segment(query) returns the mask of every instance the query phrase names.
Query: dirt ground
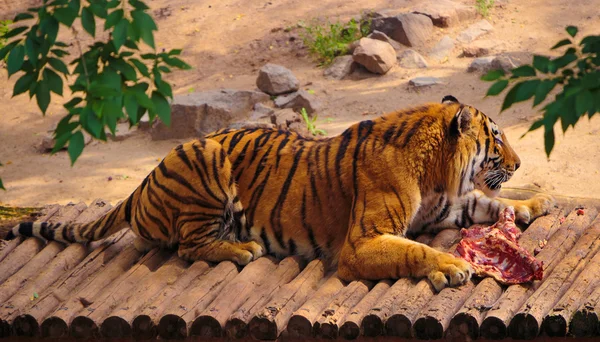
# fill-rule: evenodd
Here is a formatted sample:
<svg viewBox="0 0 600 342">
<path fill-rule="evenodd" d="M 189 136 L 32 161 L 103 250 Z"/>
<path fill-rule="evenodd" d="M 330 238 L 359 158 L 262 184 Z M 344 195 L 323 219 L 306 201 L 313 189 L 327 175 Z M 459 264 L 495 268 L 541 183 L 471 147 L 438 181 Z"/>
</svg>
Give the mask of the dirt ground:
<svg viewBox="0 0 600 342">
<path fill-rule="evenodd" d="M 539 113 L 531 108 L 531 103 L 518 105 L 499 115 L 502 97 L 484 98 L 490 84 L 479 80 L 480 75 L 467 73 L 466 69 L 472 58 L 458 58 L 461 50 L 458 44 L 447 61 L 440 63 L 430 60 L 427 70 L 404 69 L 397 66 L 384 76 L 356 77 L 340 81 L 326 80 L 301 43 L 300 29 L 284 30 L 302 21 L 308 22 L 312 19 L 347 20 L 369 9 L 399 12 L 409 9 L 420 1 L 396 0 L 372 0 L 367 8 L 364 1 L 348 0 L 303 1 L 229 0 L 209 1 L 187 0 L 147 0 L 159 27 L 156 37 L 158 48 L 184 48 L 183 57 L 195 69 L 167 75 L 176 93 L 224 88 L 254 89 L 258 69 L 267 62 L 280 64 L 290 68 L 300 80 L 303 88 L 312 89 L 323 104 L 316 124 L 330 135 L 338 134 L 351 124 L 389 111 L 430 101 L 438 102 L 445 94 L 452 94 L 462 101 L 476 106 L 494 118 L 505 130 L 513 146 L 522 159 L 522 166 L 506 187 L 527 187 L 545 190 L 557 195 L 600 198 L 600 117 L 578 123 L 575 130 L 557 134 L 557 145 L 549 160 L 545 157 L 541 130 L 519 139 Z M 44 118 L 27 95 L 11 98 L 15 77 L 8 80 L 4 68 L 0 74 L 0 111 L 2 115 L 0 130 L 0 174 L 7 191 L 0 191 L 0 204 L 20 206 L 38 206 L 52 203 L 87 202 L 100 197 L 114 203 L 128 196 L 147 174 L 169 150 L 182 141 L 174 140 L 155 142 L 144 132 L 138 132 L 124 141 L 92 142 L 72 168 L 65 151 L 52 156 L 37 152 L 35 147 L 64 114 L 61 105 L 67 100 L 53 96 L 50 111 Z M 582 35 L 598 32 L 600 0 L 572 2 L 568 0 L 497 1 L 489 19 L 495 30 L 483 39 L 502 40 L 503 51 L 517 54 L 526 60 L 534 53 L 548 54 L 548 48 L 564 37 L 564 27 L 572 24 L 578 26 Z M 434 76 L 443 79 L 444 83 L 416 92 L 407 87 L 409 79 L 418 76 Z M 448 29 L 434 28 L 435 34 L 427 47 L 417 50 L 426 56 L 429 49 L 444 35 L 455 36 L 474 20 Z M 1 1 L 0 11 L 11 12 L 10 1 Z M 455 0 L 472 6 L 475 0 Z"/>
</svg>

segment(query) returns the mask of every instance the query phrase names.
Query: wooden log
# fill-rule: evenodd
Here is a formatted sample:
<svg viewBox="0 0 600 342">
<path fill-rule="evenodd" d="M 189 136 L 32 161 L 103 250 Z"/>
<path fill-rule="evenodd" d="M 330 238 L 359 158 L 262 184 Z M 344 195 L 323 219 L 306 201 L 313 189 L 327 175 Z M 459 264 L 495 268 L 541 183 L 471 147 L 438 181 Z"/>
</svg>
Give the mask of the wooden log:
<svg viewBox="0 0 600 342">
<path fill-rule="evenodd" d="M 36 336 L 40 335 L 40 326 L 44 319 L 52 312 L 79 286 L 94 272 L 98 270 L 107 262 L 120 252 L 128 245 L 132 243 L 134 236 L 133 232 L 127 231 L 121 233 L 113 239 L 111 239 L 101 247 L 96 249 L 76 267 L 72 271 L 68 272 L 56 282 L 36 300 L 31 303 L 27 308 L 23 310 L 24 313 L 16 317 L 13 323 L 13 330 L 28 336 Z"/>
<path fill-rule="evenodd" d="M 4 282 L 17 272 L 42 250 L 45 244 L 41 239 L 33 238 L 28 238 L 13 249 L 11 253 L 7 256 L 5 260 L 0 263 L 0 283 Z"/>
<path fill-rule="evenodd" d="M 117 254 L 109 263 L 102 266 L 100 271 L 92 274 L 79 286 L 77 290 L 72 292 L 66 301 L 62 301 L 58 308 L 48 317 L 42 322 L 41 327 L 42 337 L 61 338 L 66 338 L 69 333 L 69 326 L 74 316 L 80 311 L 86 307 L 90 306 L 93 302 L 110 283 L 118 277 L 123 275 L 140 258 L 141 253 L 136 250 L 132 244 Z"/>
<path fill-rule="evenodd" d="M 312 336 L 313 327 L 313 323 L 317 320 L 319 315 L 335 295 L 340 290 L 345 286 L 342 280 L 338 278 L 336 273 L 334 273 L 317 289 L 309 300 L 293 313 L 288 322 L 287 329 L 288 335 L 293 338 L 307 338 Z"/>
<path fill-rule="evenodd" d="M 248 325 L 254 314 L 263 308 L 274 292 L 294 279 L 302 270 L 305 264 L 302 258 L 298 256 L 292 256 L 284 259 L 280 262 L 276 270 L 265 279 L 242 305 L 230 316 L 225 325 L 225 332 L 228 338 L 244 338 L 248 333 Z"/>
<path fill-rule="evenodd" d="M 428 279 L 425 278 L 420 280 L 414 285 L 410 286 L 410 289 L 403 295 L 397 297 L 390 310 L 392 313 L 385 322 L 385 330 L 387 335 L 408 338 L 412 336 L 413 331 L 412 327 L 416 320 L 419 313 L 435 294 L 435 290 Z M 455 250 L 456 244 L 460 239 L 460 232 L 456 229 L 446 229 L 437 234 L 431 244 L 431 246 L 442 251 L 447 251 L 451 253 Z M 380 311 L 377 315 L 383 315 Z"/>
<path fill-rule="evenodd" d="M 501 339 L 506 338 L 510 321 L 529 296 L 537 289 L 543 281 L 535 281 L 530 284 L 518 284 L 509 286 L 500 297 L 493 307 L 489 310 L 480 327 L 480 335 L 487 339 Z M 544 277 L 547 278 L 552 272 L 558 261 L 562 260 L 566 253 L 574 246 L 581 235 L 589 226 L 597 212 L 595 209 L 588 209 L 586 215 L 577 215 L 576 209 L 570 213 L 542 250 L 536 257 L 539 260 L 544 263 Z"/>
<path fill-rule="evenodd" d="M 569 324 L 569 334 L 577 338 L 591 337 L 600 334 L 600 286 L 593 291 L 593 292 L 581 305 L 575 313 Z"/>
<path fill-rule="evenodd" d="M 207 273 L 191 282 L 185 290 L 168 302 L 163 303 L 167 307 L 161 312 L 162 317 L 157 324 L 157 332 L 160 337 L 164 339 L 181 339 L 188 336 L 188 330 L 194 320 L 215 298 L 219 293 L 223 292 L 224 287 L 232 281 L 235 277 L 239 275 L 237 267 L 233 262 L 221 262 Z M 231 295 L 237 295 L 234 293 L 228 293 Z"/>
<path fill-rule="evenodd" d="M 210 306 L 201 311 L 199 315 L 193 322 L 189 328 L 189 336 L 200 336 L 205 338 L 216 337 L 221 337 L 225 334 L 223 330 L 227 320 L 259 287 L 265 285 L 261 283 L 277 268 L 277 262 L 274 258 L 268 257 L 263 257 L 245 266 L 241 272 L 228 284 L 223 288 L 222 293 L 219 293 Z"/>
<path fill-rule="evenodd" d="M 339 329 L 338 323 L 343 322 L 343 319 L 347 313 L 365 297 L 374 284 L 372 281 L 361 280 L 359 281 L 354 281 L 350 283 L 336 294 L 330 303 L 326 306 L 313 326 L 313 335 L 320 338 L 336 339 L 338 337 Z"/>
<path fill-rule="evenodd" d="M 210 267 L 208 263 L 200 260 L 195 262 L 180 275 L 175 282 L 166 286 L 153 300 L 146 304 L 133 320 L 132 325 L 132 335 L 135 340 L 148 339 L 154 339 L 157 335 L 157 331 L 158 321 L 165 308 L 171 303 L 172 299 L 181 293 L 185 292 L 192 282 L 202 276 Z"/>
<path fill-rule="evenodd" d="M 502 294 L 504 287 L 491 277 L 486 277 L 478 283 L 470 296 L 458 312 L 453 317 L 446 331 L 446 337 L 454 339 L 478 338 L 480 333 L 480 326 L 486 313 L 494 304 Z M 540 241 L 548 240 L 560 225 L 560 218 L 564 216 L 564 211 L 560 209 L 556 209 L 550 214 L 539 218 L 531 224 L 529 228 L 520 236 L 519 243 L 521 247 L 531 253 L 536 249 L 540 248 Z"/>
<path fill-rule="evenodd" d="M 509 326 L 509 335 L 515 339 L 530 339 L 535 338 L 539 334 L 543 318 L 565 293 L 590 260 L 600 248 L 600 216 L 582 236 L 574 247 L 562 260 L 555 268 L 552 272 L 526 301 L 512 319 Z"/>
<path fill-rule="evenodd" d="M 126 300 L 147 275 L 154 271 L 170 257 L 171 253 L 163 249 L 155 248 L 149 252 L 136 266 L 132 267 L 129 271 L 100 292 L 98 297 L 90 300 L 86 299 L 90 305 L 80 310 L 80 311 L 71 323 L 70 330 L 71 336 L 77 338 L 96 338 L 100 336 L 99 327 L 101 323 L 107 316 L 115 305 L 120 302 Z"/>
<path fill-rule="evenodd" d="M 325 265 L 322 260 L 317 259 L 310 262 L 298 276 L 288 284 L 284 285 L 274 294 L 268 304 L 265 304 L 263 309 L 255 314 L 249 324 L 249 329 L 250 333 L 255 339 L 266 340 L 273 340 L 277 339 L 287 325 L 288 320 L 291 316 L 317 289 L 318 285 L 325 275 Z"/>
<path fill-rule="evenodd" d="M 339 328 L 339 335 L 346 339 L 355 339 L 359 337 L 361 332 L 361 323 L 366 314 L 375 306 L 377 302 L 390 288 L 392 284 L 392 280 L 382 280 L 376 284 L 368 294 L 362 298 L 358 304 L 354 306 L 338 324 Z"/>
<path fill-rule="evenodd" d="M 574 313 L 580 306 L 592 293 L 600 284 L 600 253 L 597 253 L 590 261 L 558 302 L 553 308 L 545 317 L 543 323 L 543 328 L 547 335 L 553 337 L 563 337 L 567 335 L 568 330 L 568 326 Z"/>
<path fill-rule="evenodd" d="M 396 281 L 390 288 L 374 305 L 365 316 L 362 320 L 361 325 L 361 329 L 364 336 L 375 337 L 385 334 L 385 324 L 388 319 L 393 313 L 393 311 L 397 304 L 404 300 L 408 292 L 415 287 L 418 281 L 411 278 L 403 278 Z"/>
</svg>

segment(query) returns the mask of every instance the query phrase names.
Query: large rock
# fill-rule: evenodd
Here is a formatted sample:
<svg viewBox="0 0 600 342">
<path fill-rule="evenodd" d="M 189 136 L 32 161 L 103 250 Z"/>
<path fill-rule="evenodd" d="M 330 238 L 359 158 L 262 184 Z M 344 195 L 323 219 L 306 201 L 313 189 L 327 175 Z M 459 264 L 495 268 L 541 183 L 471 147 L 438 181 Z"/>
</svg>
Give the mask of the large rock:
<svg viewBox="0 0 600 342">
<path fill-rule="evenodd" d="M 450 37 L 446 35 L 433 47 L 429 55 L 433 59 L 440 61 L 443 60 L 450 55 L 451 52 L 454 48 L 454 41 Z"/>
<path fill-rule="evenodd" d="M 491 68 L 494 69 L 501 69 L 506 72 L 510 72 L 514 68 L 518 67 L 518 63 L 510 56 L 506 55 L 499 55 L 494 58 L 491 63 Z"/>
<path fill-rule="evenodd" d="M 354 50 L 353 57 L 354 61 L 362 65 L 371 72 L 381 74 L 387 73 L 396 63 L 396 53 L 393 47 L 389 43 L 369 38 L 361 38 L 358 47 Z"/>
<path fill-rule="evenodd" d="M 300 112 L 302 108 L 306 108 L 307 114 L 311 114 L 319 110 L 322 104 L 315 97 L 315 96 L 303 90 L 298 90 L 300 91 L 289 94 L 280 96 L 275 99 L 275 106 L 279 108 L 291 108 L 296 111 Z"/>
<path fill-rule="evenodd" d="M 269 63 L 266 64 L 260 69 L 256 84 L 259 89 L 264 92 L 271 95 L 279 95 L 293 92 L 299 89 L 299 81 L 289 69 L 279 65 Z"/>
<path fill-rule="evenodd" d="M 423 87 L 430 86 L 438 84 L 441 84 L 442 82 L 439 78 L 433 77 L 418 77 L 414 78 L 409 81 L 409 85 L 415 87 Z"/>
<path fill-rule="evenodd" d="M 398 57 L 398 61 L 400 66 L 404 68 L 412 69 L 421 68 L 427 68 L 428 65 L 425 59 L 417 52 L 411 49 L 407 49 L 401 53 Z"/>
<path fill-rule="evenodd" d="M 473 24 L 459 34 L 456 39 L 460 42 L 464 44 L 469 43 L 486 34 L 492 31 L 493 27 L 488 21 L 484 19 Z"/>
<path fill-rule="evenodd" d="M 354 71 L 356 67 L 356 64 L 353 59 L 352 55 L 346 55 L 342 56 L 339 56 L 334 59 L 332 63 L 328 68 L 324 70 L 324 77 L 330 79 L 335 79 L 339 80 L 343 79 Z"/>
<path fill-rule="evenodd" d="M 489 56 L 487 57 L 480 57 L 473 60 L 467 69 L 468 72 L 484 72 L 489 71 L 492 67 L 492 61 L 496 58 L 493 56 Z"/>
<path fill-rule="evenodd" d="M 396 41 L 390 38 L 389 36 L 382 32 L 375 30 L 366 37 L 369 38 L 378 40 L 383 41 L 388 43 L 397 51 L 402 49 L 402 46 Z"/>
<path fill-rule="evenodd" d="M 493 54 L 503 47 L 504 45 L 503 41 L 493 40 L 477 40 L 467 45 L 463 46 L 463 57 L 480 57 L 489 55 Z"/>
<path fill-rule="evenodd" d="M 391 38 L 409 47 L 422 47 L 430 37 L 433 31 L 433 24 L 431 19 L 424 15 L 413 13 L 405 13 L 396 16 L 375 18 L 372 22 L 371 29 L 383 32 Z"/>
<path fill-rule="evenodd" d="M 440 27 L 448 27 L 458 25 L 462 21 L 475 18 L 477 14 L 475 8 L 472 6 L 466 6 L 462 4 L 447 0 L 430 0 L 419 3 L 412 11 L 415 13 L 422 14 L 430 17 L 434 25 Z"/>
<path fill-rule="evenodd" d="M 225 89 L 179 95 L 176 95 L 171 106 L 171 126 L 167 127 L 162 121 L 155 121 L 150 130 L 151 136 L 153 140 L 200 137 L 222 128 L 228 127 L 230 124 L 248 119 L 249 115 L 256 103 L 264 103 L 269 101 L 270 97 L 263 92 Z"/>
</svg>

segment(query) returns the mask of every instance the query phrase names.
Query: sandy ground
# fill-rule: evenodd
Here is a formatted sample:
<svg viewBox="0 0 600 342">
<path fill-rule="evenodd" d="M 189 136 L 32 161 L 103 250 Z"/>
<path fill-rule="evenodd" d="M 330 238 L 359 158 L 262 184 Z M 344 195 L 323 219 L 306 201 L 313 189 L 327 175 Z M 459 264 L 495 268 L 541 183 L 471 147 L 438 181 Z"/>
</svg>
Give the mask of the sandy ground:
<svg viewBox="0 0 600 342">
<path fill-rule="evenodd" d="M 148 0 L 160 30 L 156 37 L 158 48 L 184 48 L 183 58 L 195 68 L 190 71 L 173 73 L 167 77 L 172 83 L 176 93 L 223 88 L 254 89 L 258 68 L 267 62 L 277 63 L 292 69 L 305 89 L 312 89 L 323 103 L 317 126 L 326 130 L 329 135 L 338 134 L 350 124 L 393 110 L 430 101 L 439 101 L 445 94 L 452 94 L 462 101 L 476 106 L 494 118 L 506 131 L 511 143 L 522 159 L 522 166 L 507 187 L 530 187 L 561 195 L 600 198 L 600 118 L 584 119 L 565 135 L 557 131 L 557 146 L 549 159 L 545 157 L 541 130 L 519 139 L 539 113 L 531 108 L 531 103 L 518 105 L 499 115 L 502 97 L 484 98 L 490 83 L 479 81 L 479 75 L 465 72 L 471 58 L 458 58 L 461 49 L 457 46 L 448 60 L 442 63 L 430 60 L 428 70 L 407 70 L 396 66 L 385 76 L 355 77 L 341 81 L 324 80 L 321 70 L 302 46 L 299 28 L 286 33 L 283 29 L 311 19 L 347 20 L 369 9 L 399 12 L 409 9 L 419 1 L 381 0 L 370 1 L 367 9 L 364 1 L 342 0 L 303 1 L 229 0 L 211 1 L 177 0 Z M 35 146 L 64 114 L 61 104 L 67 100 L 54 96 L 48 115 L 42 116 L 34 103 L 26 96 L 11 98 L 12 88 L 17 77 L 7 80 L 6 71 L 0 72 L 0 110 L 2 117 L 0 128 L 0 161 L 6 165 L 0 168 L 0 175 L 8 191 L 0 193 L 0 203 L 19 206 L 34 206 L 52 203 L 89 202 L 99 197 L 114 203 L 126 197 L 169 150 L 182 141 L 174 140 L 154 142 L 142 131 L 123 141 L 93 142 L 88 146 L 73 168 L 65 151 L 52 156 L 37 152 Z M 594 32 L 600 19 L 600 0 L 580 1 L 575 6 L 568 0 L 534 0 L 530 1 L 504 1 L 492 10 L 489 19 L 495 30 L 483 39 L 503 40 L 503 51 L 517 54 L 526 60 L 533 53 L 548 53 L 548 48 L 564 37 L 564 26 L 576 24 L 583 34 Z M 443 79 L 443 84 L 416 92 L 407 87 L 408 79 L 418 76 L 435 76 Z M 419 50 L 424 55 L 444 35 L 455 36 L 473 21 L 448 29 L 435 28 L 434 36 L 427 46 Z M 9 12 L 12 5 L 0 1 L 0 11 Z M 476 1 L 461 0 L 467 5 Z"/>
</svg>

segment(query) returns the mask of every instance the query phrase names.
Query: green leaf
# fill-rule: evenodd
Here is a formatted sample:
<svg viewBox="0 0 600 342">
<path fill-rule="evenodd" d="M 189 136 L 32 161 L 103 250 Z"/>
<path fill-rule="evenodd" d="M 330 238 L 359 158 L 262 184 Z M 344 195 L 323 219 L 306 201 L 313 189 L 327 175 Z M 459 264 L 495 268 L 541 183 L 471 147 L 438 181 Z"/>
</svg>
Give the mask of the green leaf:
<svg viewBox="0 0 600 342">
<path fill-rule="evenodd" d="M 563 46 L 572 44 L 572 41 L 569 39 L 563 39 L 553 46 L 551 49 L 552 50 L 559 48 Z"/>
<path fill-rule="evenodd" d="M 585 112 L 590 111 L 595 111 L 594 104 L 594 98 L 591 92 L 587 90 L 584 90 L 576 95 L 575 104 L 575 111 L 578 117 L 582 116 Z"/>
<path fill-rule="evenodd" d="M 577 56 L 573 53 L 569 53 L 571 54 L 566 54 L 553 60 L 552 62 L 552 66 L 557 70 L 563 68 L 574 61 L 577 60 Z"/>
<path fill-rule="evenodd" d="M 56 8 L 54 11 L 54 17 L 61 23 L 68 27 L 71 27 L 78 14 L 78 11 L 70 7 L 64 7 L 60 8 Z"/>
<path fill-rule="evenodd" d="M 574 26 L 568 26 L 566 27 L 566 31 L 571 37 L 575 37 L 578 31 L 578 28 Z"/>
<path fill-rule="evenodd" d="M 533 105 L 534 107 L 544 101 L 547 96 L 548 93 L 555 87 L 559 80 L 555 79 L 547 79 L 541 81 L 536 90 Z"/>
<path fill-rule="evenodd" d="M 85 144 L 84 141 L 84 137 L 81 131 L 77 131 L 70 137 L 69 141 L 68 152 L 71 162 L 71 166 L 72 166 L 81 154 L 83 150 Z"/>
<path fill-rule="evenodd" d="M 487 93 L 486 96 L 494 96 L 500 94 L 508 85 L 508 80 L 500 80 L 495 83 L 489 88 Z"/>
<path fill-rule="evenodd" d="M 151 99 L 154 105 L 154 110 L 160 119 L 165 125 L 170 126 L 171 124 L 171 108 L 168 102 L 163 95 L 156 91 L 153 91 Z"/>
<path fill-rule="evenodd" d="M 33 19 L 34 17 L 34 16 L 28 13 L 19 13 L 14 17 L 13 22 L 17 22 L 22 20 Z"/>
<path fill-rule="evenodd" d="M 89 7 L 90 11 L 96 16 L 103 19 L 106 19 L 108 14 L 105 6 L 98 3 L 91 2 L 90 6 Z"/>
<path fill-rule="evenodd" d="M 70 54 L 70 53 L 64 50 L 58 49 L 52 49 L 51 52 L 55 55 L 60 58 L 65 56 Z"/>
<path fill-rule="evenodd" d="M 554 133 L 553 126 L 549 126 L 547 125 L 545 126 L 544 139 L 545 151 L 549 159 L 550 155 L 555 143 L 555 137 Z"/>
<path fill-rule="evenodd" d="M 89 105 L 85 107 L 80 115 L 80 121 L 83 128 L 87 131 L 93 136 L 100 139 L 102 133 L 103 125 L 102 121 L 98 117 L 97 115 L 91 107 L 94 105 L 87 104 Z M 96 109 L 101 112 L 101 108 Z M 101 101 L 96 101 L 97 103 L 101 103 Z"/>
<path fill-rule="evenodd" d="M 116 25 L 123 19 L 124 15 L 124 11 L 121 9 L 117 9 L 109 14 L 106 19 L 104 27 L 105 31 L 106 30 Z"/>
<path fill-rule="evenodd" d="M 6 56 L 19 42 L 20 41 L 13 41 L 5 46 L 1 49 L 0 50 L 0 59 L 4 60 Z"/>
<path fill-rule="evenodd" d="M 521 85 L 521 83 L 517 83 L 509 90 L 505 97 L 502 105 L 501 112 L 511 107 L 515 100 L 518 89 Z"/>
<path fill-rule="evenodd" d="M 124 45 L 130 49 L 137 50 L 139 50 L 138 45 L 133 41 L 129 39 L 127 40 L 126 40 Z"/>
<path fill-rule="evenodd" d="M 145 92 L 141 91 L 136 91 L 134 94 L 139 105 L 147 109 L 154 110 L 154 104 L 150 98 L 149 98 Z"/>
<path fill-rule="evenodd" d="M 141 54 L 142 59 L 151 60 L 155 60 L 157 57 L 157 55 L 152 53 Z"/>
<path fill-rule="evenodd" d="M 525 101 L 529 99 L 534 96 L 539 85 L 541 81 L 537 79 L 529 80 L 521 82 L 520 86 L 515 95 L 514 103 Z"/>
<path fill-rule="evenodd" d="M 55 72 L 49 68 L 45 68 L 43 73 L 44 77 L 48 82 L 49 89 L 56 94 L 62 96 L 63 90 L 63 81 L 61 77 Z"/>
<path fill-rule="evenodd" d="M 144 63 L 139 60 L 134 58 L 130 58 L 130 61 L 133 63 L 143 76 L 148 77 L 150 76 L 148 68 Z"/>
<path fill-rule="evenodd" d="M 118 51 L 120 47 L 124 44 L 127 38 L 127 28 L 130 22 L 126 19 L 122 18 L 115 26 L 115 27 L 112 34 L 112 41 L 115 48 Z"/>
<path fill-rule="evenodd" d="M 513 76 L 520 77 L 536 76 L 536 73 L 534 68 L 529 65 L 523 65 L 523 66 L 516 68 L 511 71 L 513 75 Z"/>
<path fill-rule="evenodd" d="M 186 63 L 180 59 L 176 57 L 171 57 L 169 58 L 164 58 L 165 63 L 166 63 L 171 66 L 176 67 L 180 69 L 187 70 L 191 69 L 191 66 Z"/>
<path fill-rule="evenodd" d="M 18 45 L 13 48 L 8 57 L 7 64 L 7 69 L 9 77 L 13 74 L 20 70 L 23 64 L 24 60 L 25 50 L 23 45 Z"/>
<path fill-rule="evenodd" d="M 80 97 L 75 97 L 63 105 L 66 109 L 70 109 L 74 107 L 78 104 L 82 102 L 83 99 Z"/>
<path fill-rule="evenodd" d="M 92 12 L 89 7 L 85 7 L 82 9 L 81 18 L 81 22 L 84 29 L 93 37 L 95 37 L 95 20 Z"/>
<path fill-rule="evenodd" d="M 14 37 L 20 34 L 29 28 L 28 26 L 22 26 L 14 28 L 6 33 L 2 38 L 7 39 Z"/>
<path fill-rule="evenodd" d="M 5 187 L 4 186 L 1 177 L 0 179 L 0 189 L 1 189 L 5 191 L 6 191 Z"/>
<path fill-rule="evenodd" d="M 523 133 L 523 135 L 519 138 L 523 138 L 526 134 L 530 132 L 538 129 L 544 125 L 544 120 L 542 119 L 538 119 L 531 125 L 527 132 Z"/>
<path fill-rule="evenodd" d="M 69 47 L 69 45 L 63 42 L 59 41 L 55 42 L 55 45 L 59 47 Z"/>
<path fill-rule="evenodd" d="M 44 34 L 46 35 L 46 39 L 50 45 L 53 45 L 56 40 L 59 28 L 59 22 L 54 18 L 50 16 L 43 19 L 40 23 L 40 31 Z"/>
<path fill-rule="evenodd" d="M 136 98 L 134 94 L 126 94 L 124 97 L 124 106 L 127 113 L 130 119 L 130 123 L 133 125 L 137 123 L 138 122 L 140 118 L 137 114 L 138 114 L 138 109 L 139 107 Z"/>
<path fill-rule="evenodd" d="M 173 49 L 168 52 L 168 55 L 172 56 L 173 55 L 177 55 L 181 54 L 182 50 L 180 49 Z"/>
<path fill-rule="evenodd" d="M 30 62 L 37 64 L 38 56 L 39 52 L 38 47 L 34 39 L 29 39 L 28 37 L 25 42 L 25 48 L 26 54 Z"/>
<path fill-rule="evenodd" d="M 13 97 L 23 93 L 27 91 L 30 87 L 31 83 L 35 81 L 36 77 L 34 73 L 26 73 L 17 80 L 14 87 L 13 92 Z"/>
<path fill-rule="evenodd" d="M 136 75 L 137 77 L 136 70 L 131 65 L 124 60 L 122 59 L 116 59 L 110 62 L 110 66 L 119 71 L 127 80 L 136 81 L 137 79 Z"/>
<path fill-rule="evenodd" d="M 128 0 L 129 4 L 133 6 L 135 8 L 139 10 L 146 10 L 150 8 L 143 3 L 143 2 L 136 0 Z"/>
<path fill-rule="evenodd" d="M 135 10 L 130 12 L 133 19 L 133 25 L 134 29 L 144 42 L 152 48 L 155 48 L 154 39 L 152 31 L 157 30 L 157 26 L 151 16 L 141 10 Z"/>
<path fill-rule="evenodd" d="M 548 73 L 548 66 L 550 62 L 549 58 L 544 56 L 534 55 L 533 58 L 533 67 L 538 70 L 544 73 Z"/>
<path fill-rule="evenodd" d="M 46 79 L 41 79 L 37 84 L 37 86 L 35 92 L 37 102 L 38 106 L 42 112 L 44 114 L 45 114 L 47 109 L 50 102 L 50 98 L 51 98 L 48 82 Z"/>
<path fill-rule="evenodd" d="M 491 70 L 486 74 L 481 77 L 481 80 L 488 81 L 494 81 L 500 78 L 505 75 L 504 71 L 501 69 L 497 69 L 495 70 Z"/>
<path fill-rule="evenodd" d="M 48 62 L 52 68 L 53 68 L 57 71 L 62 73 L 66 75 L 69 75 L 69 71 L 68 71 L 67 67 L 62 60 L 56 58 L 50 57 L 49 59 L 48 57 Z"/>
<path fill-rule="evenodd" d="M 161 81 L 157 86 L 158 91 L 161 93 L 166 97 L 168 97 L 173 98 L 172 89 L 169 83 L 165 82 L 166 81 Z"/>
<path fill-rule="evenodd" d="M 166 73 L 170 73 L 171 71 L 172 70 L 167 67 L 162 65 L 160 66 L 158 66 L 158 68 L 161 72 Z"/>
</svg>

